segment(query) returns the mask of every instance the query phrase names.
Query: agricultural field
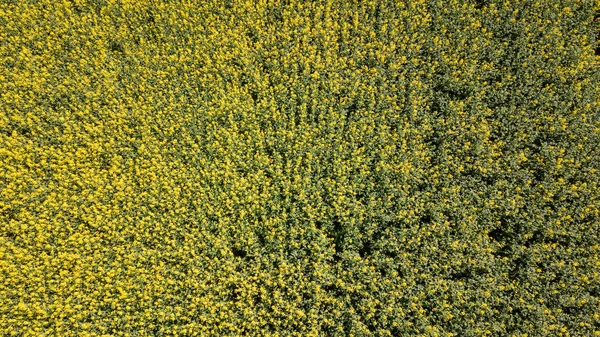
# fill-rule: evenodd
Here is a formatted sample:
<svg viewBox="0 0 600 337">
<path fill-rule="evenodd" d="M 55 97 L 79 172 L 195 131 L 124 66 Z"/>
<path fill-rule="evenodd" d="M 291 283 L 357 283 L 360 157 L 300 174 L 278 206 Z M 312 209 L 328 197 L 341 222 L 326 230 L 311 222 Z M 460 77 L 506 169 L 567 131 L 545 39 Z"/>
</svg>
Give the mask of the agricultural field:
<svg viewBox="0 0 600 337">
<path fill-rule="evenodd" d="M 303 1 L 297 0 L 0 0 L 0 336 L 457 336 L 600 336 L 600 1 L 596 0 L 376 0 Z"/>
</svg>

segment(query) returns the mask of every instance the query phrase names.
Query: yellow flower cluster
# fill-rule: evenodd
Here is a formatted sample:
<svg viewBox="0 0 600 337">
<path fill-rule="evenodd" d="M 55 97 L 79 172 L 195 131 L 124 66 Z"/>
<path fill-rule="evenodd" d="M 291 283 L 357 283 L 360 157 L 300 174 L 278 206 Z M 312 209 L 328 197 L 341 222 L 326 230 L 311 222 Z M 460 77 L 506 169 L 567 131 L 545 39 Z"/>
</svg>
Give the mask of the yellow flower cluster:
<svg viewBox="0 0 600 337">
<path fill-rule="evenodd" d="M 599 336 L 600 328 L 600 48 L 597 44 L 599 0 L 538 1 L 456 0 L 366 1 L 228 0 L 224 1 L 56 0 L 0 0 L 0 336 Z"/>
</svg>

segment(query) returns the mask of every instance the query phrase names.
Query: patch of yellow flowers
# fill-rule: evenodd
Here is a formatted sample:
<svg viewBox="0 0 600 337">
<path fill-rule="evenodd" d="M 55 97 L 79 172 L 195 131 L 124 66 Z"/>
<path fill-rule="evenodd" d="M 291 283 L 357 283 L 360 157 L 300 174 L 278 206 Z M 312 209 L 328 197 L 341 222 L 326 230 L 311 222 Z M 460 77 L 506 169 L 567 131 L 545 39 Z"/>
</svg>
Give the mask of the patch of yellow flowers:
<svg viewBox="0 0 600 337">
<path fill-rule="evenodd" d="M 0 336 L 596 336 L 600 334 L 600 74 L 597 44 L 599 2 L 588 0 L 542 1 L 417 0 L 411 1 L 272 1 L 0 0 Z"/>
</svg>

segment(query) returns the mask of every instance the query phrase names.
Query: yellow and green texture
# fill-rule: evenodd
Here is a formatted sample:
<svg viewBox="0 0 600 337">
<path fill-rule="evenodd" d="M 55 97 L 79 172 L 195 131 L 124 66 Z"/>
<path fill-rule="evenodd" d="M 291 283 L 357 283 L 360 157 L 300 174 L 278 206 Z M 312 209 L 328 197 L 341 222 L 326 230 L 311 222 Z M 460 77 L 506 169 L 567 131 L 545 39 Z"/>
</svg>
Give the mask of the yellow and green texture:
<svg viewBox="0 0 600 337">
<path fill-rule="evenodd" d="M 0 336 L 600 336 L 600 96 L 599 1 L 582 0 L 497 1 L 435 0 L 387 1 L 256 1 L 0 0 Z"/>
</svg>

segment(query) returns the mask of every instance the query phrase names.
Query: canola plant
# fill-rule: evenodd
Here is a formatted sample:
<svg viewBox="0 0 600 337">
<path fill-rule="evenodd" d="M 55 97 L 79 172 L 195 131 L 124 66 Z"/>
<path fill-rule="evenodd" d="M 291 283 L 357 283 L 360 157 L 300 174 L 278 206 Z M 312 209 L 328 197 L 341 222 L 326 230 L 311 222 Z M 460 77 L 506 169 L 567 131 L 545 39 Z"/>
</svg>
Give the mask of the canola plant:
<svg viewBox="0 0 600 337">
<path fill-rule="evenodd" d="M 598 45 L 600 2 L 589 0 L 443 0 L 377 1 L 223 0 L 0 0 L 0 336 L 321 336 L 600 336 L 600 49 Z"/>
</svg>

